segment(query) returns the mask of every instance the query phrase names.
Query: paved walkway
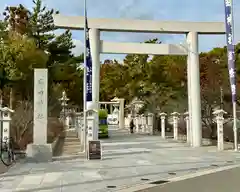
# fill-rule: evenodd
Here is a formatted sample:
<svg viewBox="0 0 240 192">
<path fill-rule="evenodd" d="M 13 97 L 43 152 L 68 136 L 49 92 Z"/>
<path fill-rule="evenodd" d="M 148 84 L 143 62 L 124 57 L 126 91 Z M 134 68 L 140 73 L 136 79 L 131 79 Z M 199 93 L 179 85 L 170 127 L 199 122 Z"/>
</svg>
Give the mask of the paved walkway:
<svg viewBox="0 0 240 192">
<path fill-rule="evenodd" d="M 130 186 L 156 180 L 166 180 L 174 177 L 196 172 L 200 170 L 206 170 L 228 165 L 238 164 L 240 161 L 240 154 L 232 151 L 217 152 L 215 147 L 204 147 L 196 149 L 190 147 L 186 144 L 168 139 L 163 141 L 159 136 L 130 135 L 125 133 L 113 134 L 111 139 L 103 140 L 103 160 L 99 161 L 88 161 L 81 159 L 76 159 L 61 161 L 56 161 L 49 163 L 38 163 L 18 164 L 10 169 L 8 172 L 0 176 L 0 192 L 12 192 L 16 191 L 29 192 L 77 192 L 81 191 L 92 192 L 98 192 L 117 191 Z"/>
<path fill-rule="evenodd" d="M 0 174 L 1 174 L 7 171 L 9 168 L 7 167 L 0 161 Z"/>
</svg>

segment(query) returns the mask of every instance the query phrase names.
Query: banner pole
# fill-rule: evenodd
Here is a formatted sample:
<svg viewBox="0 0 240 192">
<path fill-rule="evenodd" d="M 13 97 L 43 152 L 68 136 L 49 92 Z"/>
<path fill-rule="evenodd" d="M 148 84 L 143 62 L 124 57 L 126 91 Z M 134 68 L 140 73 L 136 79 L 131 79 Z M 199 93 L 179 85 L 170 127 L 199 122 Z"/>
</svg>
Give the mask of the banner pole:
<svg viewBox="0 0 240 192">
<path fill-rule="evenodd" d="M 86 143 L 87 137 L 86 133 L 87 135 L 87 113 L 86 109 L 87 111 L 86 90 L 86 60 L 87 51 L 86 44 L 86 22 L 83 23 L 85 23 L 84 26 L 84 73 L 83 77 L 84 81 L 83 82 L 83 107 L 84 119 L 83 126 L 84 124 L 83 128 L 84 132 L 83 131 L 84 137 L 83 136 L 84 140 L 83 145 L 84 149 L 84 152 L 86 152 L 86 147 L 87 149 Z M 86 20 L 86 0 L 84 0 L 84 20 Z"/>
</svg>

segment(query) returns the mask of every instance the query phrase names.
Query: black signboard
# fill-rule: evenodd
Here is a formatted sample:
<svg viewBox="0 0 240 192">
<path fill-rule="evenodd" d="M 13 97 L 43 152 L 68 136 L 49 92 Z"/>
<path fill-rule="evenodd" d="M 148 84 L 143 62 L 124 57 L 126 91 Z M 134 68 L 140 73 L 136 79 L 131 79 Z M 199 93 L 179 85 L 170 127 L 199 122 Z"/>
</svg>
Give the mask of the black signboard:
<svg viewBox="0 0 240 192">
<path fill-rule="evenodd" d="M 101 143 L 99 140 L 91 140 L 93 141 L 89 141 L 88 144 L 88 159 L 91 160 L 100 160 L 102 158 Z"/>
</svg>

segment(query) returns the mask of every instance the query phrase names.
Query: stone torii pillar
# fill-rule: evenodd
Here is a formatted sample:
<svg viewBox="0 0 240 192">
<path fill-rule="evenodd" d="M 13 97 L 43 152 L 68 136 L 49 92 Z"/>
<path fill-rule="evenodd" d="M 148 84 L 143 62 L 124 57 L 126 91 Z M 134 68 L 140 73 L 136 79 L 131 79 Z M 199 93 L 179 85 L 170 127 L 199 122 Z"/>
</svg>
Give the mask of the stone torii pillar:
<svg viewBox="0 0 240 192">
<path fill-rule="evenodd" d="M 89 19 L 90 35 L 91 49 L 93 60 L 93 102 L 98 103 L 99 97 L 99 67 L 100 69 L 99 60 L 99 52 L 104 53 L 130 54 L 171 55 L 185 55 L 187 49 L 188 53 L 188 80 L 189 108 L 190 126 L 193 131 L 193 147 L 201 147 L 202 133 L 201 110 L 199 68 L 198 41 L 198 33 L 203 34 L 225 34 L 226 31 L 224 22 L 194 22 L 160 21 L 149 21 L 120 19 L 115 19 L 103 18 L 105 19 L 96 18 L 94 19 Z M 153 45 L 141 43 L 127 43 L 105 42 L 104 41 L 100 42 L 99 35 L 99 31 L 132 32 L 147 32 L 154 33 L 158 32 L 163 33 L 176 33 L 187 34 L 187 45 L 184 52 L 183 50 L 183 46 L 179 47 L 174 45 Z M 55 26 L 59 28 L 83 30 L 85 23 L 85 18 L 81 16 L 77 17 L 58 15 L 53 15 L 54 22 Z M 94 108 L 98 108 L 98 106 Z"/>
<path fill-rule="evenodd" d="M 187 35 L 187 41 L 188 57 L 187 61 L 188 69 L 188 92 L 189 96 L 188 101 L 189 101 L 188 108 L 189 108 L 190 128 L 192 131 L 192 146 L 195 147 L 200 147 L 202 144 L 202 128 L 201 111 L 201 107 L 200 86 L 200 79 L 199 64 L 199 60 L 198 39 L 198 33 L 196 32 L 189 32 Z"/>
<path fill-rule="evenodd" d="M 99 30 L 95 28 L 91 28 L 89 31 L 90 48 L 91 52 L 92 62 L 92 103 L 92 110 L 97 111 L 97 113 L 93 113 L 95 122 L 95 125 L 100 125 L 99 124 L 99 118 L 98 116 L 99 104 L 100 78 L 100 32 Z M 93 130 L 94 134 L 94 139 L 97 140 L 98 138 L 98 126 L 97 127 L 93 127 L 93 129 L 97 129 L 97 130 Z"/>
</svg>

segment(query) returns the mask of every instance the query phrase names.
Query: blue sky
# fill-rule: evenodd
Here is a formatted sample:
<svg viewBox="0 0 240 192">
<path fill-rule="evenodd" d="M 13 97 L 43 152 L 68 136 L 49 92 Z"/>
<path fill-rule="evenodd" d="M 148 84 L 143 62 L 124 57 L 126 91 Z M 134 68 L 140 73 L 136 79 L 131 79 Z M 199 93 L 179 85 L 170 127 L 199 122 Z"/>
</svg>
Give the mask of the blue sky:
<svg viewBox="0 0 240 192">
<path fill-rule="evenodd" d="M 88 17 L 115 18 L 122 18 L 160 20 L 169 20 L 192 21 L 224 21 L 224 5 L 223 7 L 224 0 L 157 0 L 87 0 L 88 4 Z M 182 35 L 167 35 L 122 33 L 106 32 L 101 34 L 101 39 L 103 40 L 121 42 L 141 42 L 153 38 L 159 38 L 164 43 L 184 43 L 186 38 Z M 83 15 L 83 0 L 42 0 L 47 7 L 59 10 L 61 14 L 68 15 Z M 208 36 L 200 36 L 200 51 L 207 51 L 215 47 L 225 45 L 225 35 L 213 36 Z M 238 25 L 236 21 L 240 20 L 240 12 L 236 10 L 240 9 L 240 0 L 234 0 L 235 42 L 240 41 L 240 25 Z M 0 7 L 2 11 L 6 5 L 15 5 L 21 3 L 30 9 L 32 6 L 32 0 L 0 0 Z M 73 31 L 73 35 L 74 41 L 77 47 L 72 51 L 75 53 L 80 53 L 83 49 L 82 44 L 83 36 L 83 32 L 79 31 Z M 121 55 L 105 55 L 101 57 L 102 60 L 107 58 L 111 59 L 115 58 L 120 59 L 124 56 Z"/>
</svg>

